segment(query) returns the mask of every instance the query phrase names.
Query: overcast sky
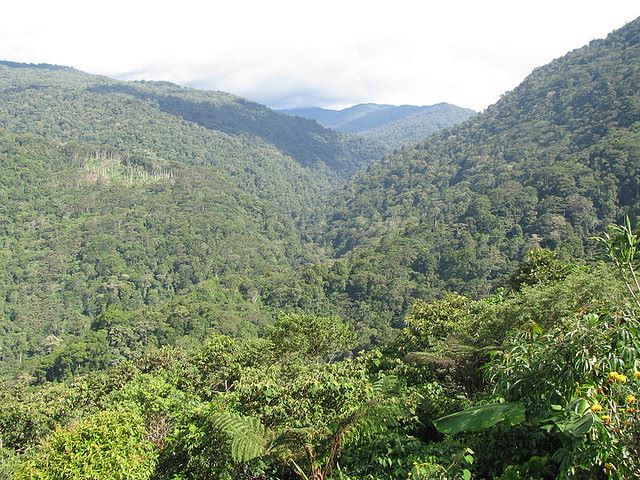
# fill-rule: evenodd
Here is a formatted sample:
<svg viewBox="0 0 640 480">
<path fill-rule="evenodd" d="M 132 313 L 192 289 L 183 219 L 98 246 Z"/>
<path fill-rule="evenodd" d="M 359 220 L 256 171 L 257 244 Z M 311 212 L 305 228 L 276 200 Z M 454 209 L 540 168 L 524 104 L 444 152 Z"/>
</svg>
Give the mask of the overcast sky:
<svg viewBox="0 0 640 480">
<path fill-rule="evenodd" d="M 542 0 L 530 1 L 466 0 L 306 1 L 302 0 L 166 1 L 107 0 L 57 1 L 4 1 L 0 23 L 0 59 L 25 62 L 65 64 L 86 71 L 126 79 L 168 80 L 184 85 L 231 92 L 277 108 L 311 106 L 340 107 L 362 102 L 427 105 L 443 101 L 481 110 L 497 100 L 501 94 L 514 88 L 532 69 L 609 32 L 640 16 L 640 0 Z"/>
</svg>

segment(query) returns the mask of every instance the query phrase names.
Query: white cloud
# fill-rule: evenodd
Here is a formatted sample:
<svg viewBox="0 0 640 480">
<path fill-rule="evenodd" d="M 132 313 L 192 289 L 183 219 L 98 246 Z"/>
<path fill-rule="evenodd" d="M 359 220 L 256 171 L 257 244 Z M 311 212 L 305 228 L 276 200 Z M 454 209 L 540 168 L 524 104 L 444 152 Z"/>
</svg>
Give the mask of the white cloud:
<svg viewBox="0 0 640 480">
<path fill-rule="evenodd" d="M 492 0 L 400 1 L 326 0 L 316 3 L 291 0 L 253 1 L 199 1 L 163 2 L 113 0 L 109 2 L 24 0 L 4 6 L 0 26 L 0 59 L 65 64 L 94 73 L 133 79 L 158 79 L 235 93 L 276 107 L 317 105 L 332 106 L 368 101 L 391 103 L 428 104 L 445 101 L 482 110 L 502 93 L 515 87 L 532 69 L 613 30 L 640 15 L 640 4 L 637 0 L 583 1 L 578 0 L 521 2 Z"/>
</svg>

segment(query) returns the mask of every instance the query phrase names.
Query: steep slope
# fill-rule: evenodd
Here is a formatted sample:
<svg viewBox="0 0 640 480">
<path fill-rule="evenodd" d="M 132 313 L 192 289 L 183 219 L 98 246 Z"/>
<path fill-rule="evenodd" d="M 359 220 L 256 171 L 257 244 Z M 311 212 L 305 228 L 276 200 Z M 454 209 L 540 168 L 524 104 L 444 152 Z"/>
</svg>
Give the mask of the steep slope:
<svg viewBox="0 0 640 480">
<path fill-rule="evenodd" d="M 81 144 L 61 146 L 37 137 L 0 131 L 0 315 L 0 370 L 27 366 L 29 357 L 37 357 L 66 342 L 89 335 L 98 318 L 110 310 L 125 311 L 161 305 L 203 281 L 213 281 L 211 305 L 220 304 L 219 313 L 204 320 L 200 314 L 177 315 L 183 334 L 201 338 L 210 330 L 248 333 L 266 319 L 254 294 L 272 273 L 290 271 L 305 255 L 292 218 L 287 212 L 239 188 L 233 181 L 205 165 L 156 164 L 138 161 L 118 152 Z M 125 344 L 143 332 L 147 342 L 174 343 L 178 338 L 159 334 L 163 321 L 156 317 L 126 329 L 114 324 L 103 341 L 108 345 Z"/>
<path fill-rule="evenodd" d="M 431 134 L 458 124 L 472 117 L 476 112 L 445 103 L 441 103 L 427 107 L 422 107 L 409 114 L 395 120 L 382 123 L 378 126 L 362 131 L 360 136 L 382 143 L 390 149 L 399 148 L 403 146 L 411 146 L 423 140 Z"/>
<path fill-rule="evenodd" d="M 357 105 L 341 110 L 333 110 L 318 108 L 294 109 L 284 111 L 290 114 L 312 119 L 327 127 L 334 128 L 342 132 L 359 134 L 363 137 L 382 143 L 389 149 L 417 143 L 432 133 L 442 129 L 450 127 L 467 119 L 475 113 L 471 110 L 444 103 L 428 106 L 418 106 L 406 105 L 398 106 L 370 103 Z"/>
<path fill-rule="evenodd" d="M 206 92 L 183 88 L 164 82 L 120 82 L 62 67 L 55 68 L 0 62 L 0 127 L 19 133 L 32 133 L 61 142 L 82 141 L 130 151 L 145 149 L 162 158 L 184 162 L 214 165 L 243 182 L 243 188 L 251 188 L 246 180 L 252 177 L 263 186 L 274 181 L 263 181 L 262 176 L 312 173 L 302 183 L 325 188 L 340 182 L 364 164 L 380 156 L 380 148 L 364 140 L 343 135 L 321 127 L 317 123 L 278 113 L 258 104 L 222 92 Z M 282 181 L 276 186 L 287 189 L 289 181 Z M 278 191 L 274 188 L 269 194 L 276 196 Z"/>
<path fill-rule="evenodd" d="M 264 106 L 230 94 L 182 88 L 166 82 L 135 82 L 137 83 L 97 86 L 91 92 L 108 94 L 121 93 L 152 102 L 162 111 L 202 126 L 208 129 L 223 132 L 233 136 L 246 135 L 257 137 L 274 146 L 282 153 L 293 158 L 305 167 L 314 168 L 328 167 L 330 171 L 343 178 L 351 175 L 362 166 L 381 156 L 382 148 L 375 140 L 368 142 L 357 137 L 344 135 L 321 126 L 316 122 L 279 113 Z"/>
<path fill-rule="evenodd" d="M 608 36 L 534 71 L 521 85 L 483 113 L 461 125 L 433 136 L 420 145 L 396 152 L 355 177 L 313 221 L 317 240 L 333 249 L 339 260 L 329 277 L 339 274 L 341 288 L 325 287 L 328 294 L 345 299 L 349 313 L 381 323 L 400 316 L 413 297 L 432 297 L 450 289 L 477 295 L 486 294 L 528 249 L 537 246 L 556 248 L 563 254 L 581 257 L 589 255 L 590 236 L 628 211 L 635 214 L 640 206 L 640 18 Z"/>
<path fill-rule="evenodd" d="M 117 81 L 54 65 L 30 65 L 2 62 L 0 66 L 0 355 L 3 370 L 25 369 L 29 361 L 55 348 L 91 334 L 99 319 L 108 312 L 159 308 L 205 281 L 214 292 L 211 302 L 220 306 L 215 315 L 176 316 L 185 337 L 202 338 L 211 330 L 248 333 L 268 318 L 256 294 L 271 275 L 288 272 L 313 256 L 313 249 L 303 248 L 296 225 L 297 219 L 364 162 L 372 161 L 376 152 L 369 141 L 355 139 L 321 127 L 315 122 L 276 113 L 267 108 L 224 93 L 195 91 L 166 83 Z M 160 333 L 162 321 L 152 314 L 147 326 L 111 323 L 107 335 L 95 341 L 109 349 L 146 330 L 144 343 L 176 343 L 178 336 Z"/>
</svg>

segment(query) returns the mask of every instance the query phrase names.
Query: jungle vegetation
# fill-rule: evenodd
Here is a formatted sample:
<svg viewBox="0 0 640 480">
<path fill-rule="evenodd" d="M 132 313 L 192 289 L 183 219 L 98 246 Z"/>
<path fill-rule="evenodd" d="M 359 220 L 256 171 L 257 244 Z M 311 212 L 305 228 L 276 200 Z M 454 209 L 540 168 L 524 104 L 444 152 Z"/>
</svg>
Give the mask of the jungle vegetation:
<svg viewBox="0 0 640 480">
<path fill-rule="evenodd" d="M 350 136 L 227 94 L 186 89 L 164 82 L 121 82 L 57 66 L 0 62 L 0 479 L 301 479 L 305 480 L 396 479 L 631 479 L 640 477 L 640 322 L 640 229 L 637 224 L 640 189 L 640 22 L 639 18 L 607 36 L 539 68 L 493 106 L 465 122 L 385 155 L 381 142 Z"/>
</svg>

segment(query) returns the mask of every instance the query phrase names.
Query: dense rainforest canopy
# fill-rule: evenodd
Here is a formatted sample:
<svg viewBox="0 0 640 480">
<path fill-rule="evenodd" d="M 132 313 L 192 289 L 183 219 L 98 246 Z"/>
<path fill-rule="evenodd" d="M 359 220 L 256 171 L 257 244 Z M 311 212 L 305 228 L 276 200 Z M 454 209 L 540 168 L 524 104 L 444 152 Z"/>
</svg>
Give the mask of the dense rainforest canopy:
<svg viewBox="0 0 640 480">
<path fill-rule="evenodd" d="M 204 92 L 163 82 L 121 82 L 63 67 L 0 62 L 0 478 L 33 479 L 548 479 L 637 478 L 640 474 L 640 422 L 639 229 L 635 226 L 640 192 L 640 19 L 535 71 L 522 84 L 484 112 L 413 145 L 388 152 L 396 137 L 353 137 L 221 92 Z"/>
</svg>

